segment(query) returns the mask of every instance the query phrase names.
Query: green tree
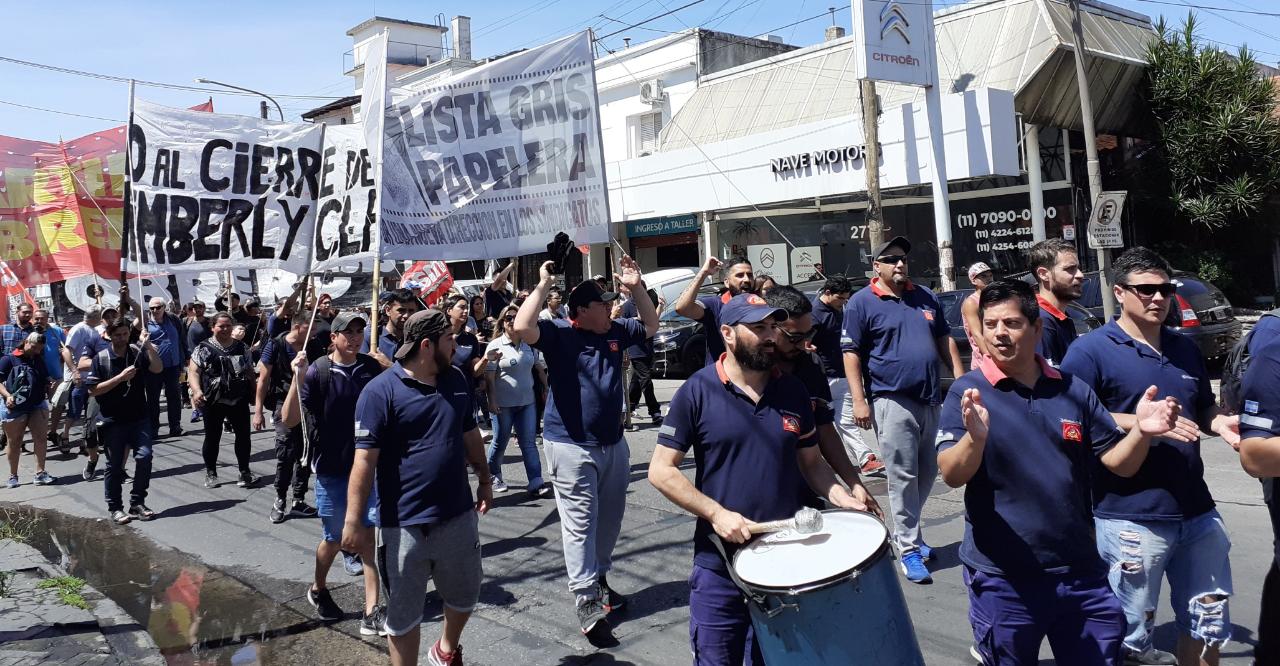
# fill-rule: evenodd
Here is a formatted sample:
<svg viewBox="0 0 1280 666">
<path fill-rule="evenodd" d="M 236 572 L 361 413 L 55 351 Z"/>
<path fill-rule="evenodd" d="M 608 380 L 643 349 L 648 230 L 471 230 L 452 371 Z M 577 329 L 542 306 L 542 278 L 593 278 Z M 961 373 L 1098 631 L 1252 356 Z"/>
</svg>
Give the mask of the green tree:
<svg viewBox="0 0 1280 666">
<path fill-rule="evenodd" d="M 1280 132 L 1275 82 L 1259 74 L 1254 56 L 1244 47 L 1235 56 L 1201 43 L 1196 34 L 1196 18 L 1190 13 L 1179 31 L 1170 30 L 1162 18 L 1156 26 L 1159 37 L 1150 44 L 1143 93 L 1154 134 L 1153 151 L 1142 159 L 1140 197 L 1171 213 L 1175 219 L 1205 231 L 1255 221 L 1266 200 L 1280 190 Z"/>
</svg>

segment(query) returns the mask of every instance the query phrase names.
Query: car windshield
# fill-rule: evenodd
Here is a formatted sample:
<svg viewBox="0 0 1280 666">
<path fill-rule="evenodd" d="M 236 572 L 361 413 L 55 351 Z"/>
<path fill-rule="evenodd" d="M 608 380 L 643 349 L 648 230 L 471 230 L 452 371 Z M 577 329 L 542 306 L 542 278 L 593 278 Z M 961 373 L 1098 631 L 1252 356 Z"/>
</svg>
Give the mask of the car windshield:
<svg viewBox="0 0 1280 666">
<path fill-rule="evenodd" d="M 693 321 L 679 314 L 674 308 L 669 308 L 661 314 L 660 321 L 667 322 Z"/>
</svg>

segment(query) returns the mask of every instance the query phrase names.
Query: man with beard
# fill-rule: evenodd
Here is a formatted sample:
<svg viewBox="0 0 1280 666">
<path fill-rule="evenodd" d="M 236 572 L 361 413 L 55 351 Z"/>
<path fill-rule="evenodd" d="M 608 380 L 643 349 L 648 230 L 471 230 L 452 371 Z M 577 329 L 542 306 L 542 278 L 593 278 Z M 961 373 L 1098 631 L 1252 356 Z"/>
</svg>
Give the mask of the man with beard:
<svg viewBox="0 0 1280 666">
<path fill-rule="evenodd" d="M 729 576 L 722 552 L 730 559 L 738 547 L 752 537 L 749 530 L 753 522 L 790 518 L 803 504 L 802 484 L 840 508 L 866 508 L 840 485 L 818 451 L 813 412 L 805 386 L 797 378 L 777 371 L 775 360 L 780 323 L 788 317 L 785 310 L 771 307 L 756 294 L 741 294 L 729 300 L 718 314 L 728 352 L 689 378 L 674 395 L 649 466 L 648 479 L 669 500 L 696 516 L 693 569 L 690 578 L 690 641 L 695 664 L 763 664 L 745 599 Z M 679 467 L 691 448 L 696 462 L 695 483 L 689 481 Z"/>
<path fill-rule="evenodd" d="M 888 490 L 893 519 L 893 540 L 900 553 L 902 570 L 910 582 L 929 583 L 932 579 L 924 563 L 932 557 L 932 550 L 924 541 L 920 524 L 921 513 L 938 473 L 933 443 L 941 397 L 939 359 L 948 360 L 956 378 L 963 374 L 960 356 L 938 300 L 928 288 L 910 282 L 906 259 L 911 247 L 909 240 L 897 236 L 875 249 L 872 267 L 876 274 L 868 287 L 857 292 L 845 307 L 841 347 L 857 425 L 863 428 L 872 428 L 872 399 L 875 412 L 874 425 L 887 467 Z M 864 370 L 870 377 L 868 395 L 863 382 Z"/>
<path fill-rule="evenodd" d="M 377 336 L 376 347 L 371 346 L 370 336 L 366 336 L 361 352 L 368 354 L 380 362 L 384 368 L 389 368 L 393 363 L 392 358 L 403 338 L 404 326 L 411 315 L 418 311 L 419 301 L 411 290 L 401 288 L 384 293 L 380 299 L 384 326 Z"/>
<path fill-rule="evenodd" d="M 1033 289 L 1022 281 L 1002 280 L 985 287 L 979 300 L 982 329 L 990 354 L 978 369 L 959 377 L 950 388 L 934 440 L 943 481 L 954 489 L 964 485 L 965 531 L 959 552 L 970 603 L 970 621 L 978 655 L 984 664 L 1035 664 L 1046 636 L 1058 663 L 1085 666 L 1120 666 L 1125 616 L 1107 581 L 1108 567 L 1097 551 L 1089 492 L 1092 477 L 1100 468 L 1120 477 L 1134 477 L 1146 459 L 1153 436 L 1164 434 L 1178 425 L 1180 407 L 1175 397 L 1156 398 L 1157 386 L 1145 387 L 1135 406 L 1132 426 L 1126 435 L 1085 381 L 1054 369 L 1035 353 L 1042 328 Z"/>
<path fill-rule="evenodd" d="M 561 523 L 563 549 L 570 588 L 583 635 L 606 638 L 593 632 L 599 627 L 608 632 L 607 613 L 621 608 L 626 600 L 609 586 L 605 576 L 611 569 L 613 553 L 621 528 L 630 471 L 629 449 L 623 434 L 623 350 L 656 334 L 659 320 L 651 300 L 643 297 L 641 273 L 635 261 L 625 254 L 621 259 L 621 284 L 634 296 L 640 319 L 611 319 L 608 303 L 617 299 L 618 293 L 604 291 L 593 281 L 582 281 L 570 293 L 567 300 L 570 321 L 537 319 L 540 308 L 556 278 L 551 272 L 554 261 L 542 264 L 539 283 L 517 312 L 513 329 L 522 340 L 544 354 L 551 389 L 544 422 L 544 447 Z"/>
<path fill-rule="evenodd" d="M 16 350 L 20 348 L 30 333 L 35 332 L 35 327 L 32 321 L 34 316 L 34 307 L 28 303 L 23 303 L 17 307 L 16 320 L 12 323 L 0 326 L 0 357 L 11 355 Z"/>
<path fill-rule="evenodd" d="M 711 366 L 725 351 L 724 339 L 717 333 L 721 330 L 718 318 L 721 308 L 732 298 L 742 293 L 754 293 L 754 277 L 752 265 L 745 257 L 737 257 L 730 260 L 727 265 L 715 257 L 709 257 L 703 267 L 676 301 L 675 310 L 681 315 L 702 323 L 705 336 L 706 364 Z M 707 279 L 722 267 L 726 267 L 724 278 L 725 291 L 721 295 L 698 298 L 698 292 Z"/>
<path fill-rule="evenodd" d="M 813 314 L 813 304 L 802 292 L 790 286 L 774 286 L 764 298 L 769 306 L 785 311 L 787 318 L 780 324 L 776 341 L 776 363 L 778 369 L 801 380 L 805 387 L 813 410 L 819 450 L 836 475 L 849 487 L 850 494 L 860 503 L 859 510 L 869 511 L 882 516 L 879 506 L 861 482 L 859 471 L 850 459 L 834 423 L 835 415 L 832 409 L 832 394 L 819 356 L 808 345 L 818 331 Z M 822 510 L 821 500 L 803 487 L 801 491 L 809 505 Z"/>
<path fill-rule="evenodd" d="M 1037 298 L 1044 330 L 1036 351 L 1055 368 L 1060 367 L 1070 345 L 1075 341 L 1077 334 L 1073 320 L 1065 312 L 1066 305 L 1079 299 L 1082 293 L 1084 273 L 1079 264 L 1077 251 L 1070 241 L 1055 238 L 1039 242 L 1030 248 L 1028 259 L 1039 286 Z"/>
<path fill-rule="evenodd" d="M 414 314 L 405 322 L 403 343 L 392 353 L 397 363 L 367 384 L 357 400 L 354 426 L 356 451 L 349 483 L 342 547 L 353 553 L 370 553 L 372 533 L 365 527 L 368 501 L 376 477 L 378 500 L 377 520 L 383 549 L 381 573 L 388 594 L 385 624 L 393 666 L 417 665 L 427 581 L 432 581 L 445 609 L 442 635 L 429 649 L 428 664 L 462 663 L 460 636 L 478 600 L 482 576 L 477 514 L 486 513 L 492 500 L 492 482 L 466 379 L 451 363 L 454 341 L 447 315 L 429 308 Z M 467 470 L 469 462 L 479 485 L 474 503 Z"/>
</svg>

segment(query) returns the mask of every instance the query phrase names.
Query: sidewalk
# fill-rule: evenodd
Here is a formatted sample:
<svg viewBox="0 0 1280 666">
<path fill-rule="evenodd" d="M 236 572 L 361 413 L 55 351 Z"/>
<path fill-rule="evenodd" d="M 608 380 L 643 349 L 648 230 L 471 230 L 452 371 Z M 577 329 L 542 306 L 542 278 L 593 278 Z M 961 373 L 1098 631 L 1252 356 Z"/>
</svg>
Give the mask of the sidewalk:
<svg viewBox="0 0 1280 666">
<path fill-rule="evenodd" d="M 67 579 L 67 571 L 50 563 L 35 548 L 11 539 L 2 539 L 0 543 L 0 666 L 33 666 L 37 664 L 59 664 L 69 666 L 106 666 L 140 664 L 146 666 L 159 666 L 165 663 L 151 637 L 115 603 L 87 584 L 77 591 L 75 581 L 67 581 L 72 603 L 63 600 L 56 589 L 41 586 Z"/>
</svg>

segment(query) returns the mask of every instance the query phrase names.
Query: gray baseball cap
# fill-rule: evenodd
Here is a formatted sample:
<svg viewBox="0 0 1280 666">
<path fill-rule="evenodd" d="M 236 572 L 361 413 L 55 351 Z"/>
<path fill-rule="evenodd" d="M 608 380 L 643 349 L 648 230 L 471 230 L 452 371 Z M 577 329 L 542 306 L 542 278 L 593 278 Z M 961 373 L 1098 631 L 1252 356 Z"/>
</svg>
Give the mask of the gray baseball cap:
<svg viewBox="0 0 1280 666">
<path fill-rule="evenodd" d="M 335 333 L 344 331 L 348 329 L 352 323 L 359 321 L 363 326 L 368 327 L 368 322 L 364 315 L 357 311 L 342 312 L 335 316 L 330 326 L 330 330 Z"/>
</svg>

